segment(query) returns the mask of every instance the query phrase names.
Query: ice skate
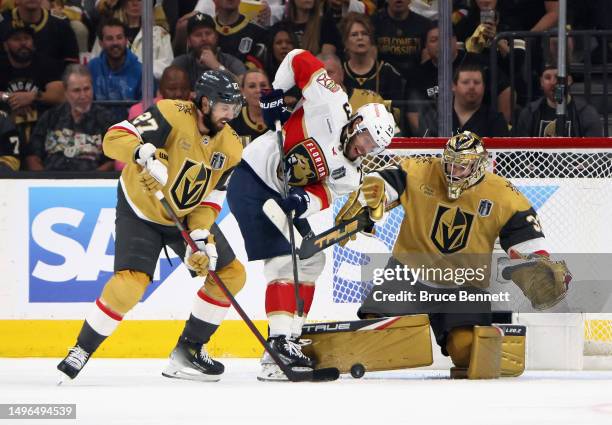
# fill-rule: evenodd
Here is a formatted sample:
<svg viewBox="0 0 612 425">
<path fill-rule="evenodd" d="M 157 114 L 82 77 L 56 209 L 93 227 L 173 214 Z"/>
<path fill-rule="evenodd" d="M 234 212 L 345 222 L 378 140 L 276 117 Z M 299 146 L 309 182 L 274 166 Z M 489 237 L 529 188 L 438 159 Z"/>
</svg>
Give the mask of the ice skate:
<svg viewBox="0 0 612 425">
<path fill-rule="evenodd" d="M 284 336 L 269 337 L 268 342 L 272 349 L 279 355 L 283 362 L 289 366 L 293 371 L 308 371 L 313 369 L 315 364 L 314 360 L 302 353 L 302 347 L 300 343 Z M 261 361 L 262 369 L 257 378 L 259 381 L 285 381 L 289 380 L 269 354 L 266 351 Z"/>
<path fill-rule="evenodd" d="M 61 378 L 67 377 L 73 379 L 78 375 L 85 365 L 89 359 L 91 354 L 83 349 L 78 345 L 70 349 L 68 354 L 57 366 L 57 368 L 62 374 Z M 62 378 L 59 383 L 61 384 L 64 380 Z"/>
<path fill-rule="evenodd" d="M 162 373 L 164 377 L 200 381 L 219 381 L 224 371 L 224 365 L 210 357 L 207 352 L 204 344 L 200 344 L 182 340 L 177 345 L 171 354 L 169 363 Z"/>
</svg>

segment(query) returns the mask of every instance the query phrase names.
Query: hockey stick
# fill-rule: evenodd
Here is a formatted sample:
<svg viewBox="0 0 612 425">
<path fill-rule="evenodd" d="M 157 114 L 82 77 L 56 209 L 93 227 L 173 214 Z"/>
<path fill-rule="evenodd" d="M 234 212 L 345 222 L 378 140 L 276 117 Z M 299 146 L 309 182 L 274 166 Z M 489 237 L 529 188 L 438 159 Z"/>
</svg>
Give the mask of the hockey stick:
<svg viewBox="0 0 612 425">
<path fill-rule="evenodd" d="M 299 293 L 299 287 L 300 283 L 298 274 L 296 242 L 295 233 L 293 223 L 293 211 L 285 212 L 288 224 L 289 241 L 291 248 L 291 254 L 293 271 L 294 285 L 294 293 L 295 297 L 297 314 L 299 318 L 303 317 L 304 307 L 304 302 Z M 279 151 L 280 167 L 282 175 L 283 191 L 283 200 L 287 199 L 289 192 L 287 179 L 284 149 L 284 144 L 282 132 L 282 128 L 280 120 L 275 120 L 275 130 L 277 137 Z"/>
<path fill-rule="evenodd" d="M 222 291 L 243 320 L 267 352 L 289 380 L 293 382 L 310 381 L 332 381 L 338 379 L 340 371 L 336 368 L 327 368 L 309 371 L 295 371 L 285 364 L 280 357 L 269 345 L 251 320 L 224 283 L 214 271 L 210 270 L 209 274 Z M 193 252 L 200 251 L 196 244 L 190 236 L 186 228 L 174 212 L 168 202 L 164 197 L 162 192 L 158 191 L 155 195 L 157 199 L 161 202 L 166 212 L 179 230 L 183 239 L 191 248 Z"/>
<path fill-rule="evenodd" d="M 290 240 L 289 227 L 289 222 L 285 213 L 274 199 L 270 198 L 264 204 L 262 208 L 263 212 L 283 235 L 289 243 Z M 301 246 L 303 240 L 301 236 L 294 227 L 295 242 L 297 246 Z M 300 248 L 297 248 L 299 254 Z"/>
<path fill-rule="evenodd" d="M 335 226 L 313 237 L 304 239 L 300 245 L 299 254 L 300 259 L 306 259 L 311 257 L 318 252 L 323 250 L 345 239 L 374 225 L 374 221 L 370 220 L 367 207 L 363 211 L 351 219 Z M 399 205 L 398 200 L 385 207 L 385 212 L 389 211 Z"/>
<path fill-rule="evenodd" d="M 318 252 L 325 249 L 366 228 L 367 210 L 363 213 L 346 222 L 333 227 L 322 233 L 311 238 L 303 239 L 299 243 L 298 255 L 300 259 L 306 259 L 311 257 Z M 290 241 L 288 221 L 284 212 L 273 199 L 269 199 L 264 203 L 263 212 L 288 241 Z"/>
</svg>

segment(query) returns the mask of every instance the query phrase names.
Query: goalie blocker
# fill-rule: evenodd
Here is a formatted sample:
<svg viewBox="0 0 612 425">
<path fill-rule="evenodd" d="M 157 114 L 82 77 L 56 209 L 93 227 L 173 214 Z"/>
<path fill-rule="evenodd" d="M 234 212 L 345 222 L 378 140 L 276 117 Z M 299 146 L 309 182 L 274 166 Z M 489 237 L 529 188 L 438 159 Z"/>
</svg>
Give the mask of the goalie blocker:
<svg viewBox="0 0 612 425">
<path fill-rule="evenodd" d="M 304 346 L 303 352 L 317 361 L 317 368 L 336 367 L 343 373 L 349 373 L 356 378 L 361 378 L 366 371 L 379 371 L 421 367 L 431 365 L 433 361 L 429 317 L 423 314 L 389 318 L 381 318 L 352 321 L 306 324 L 303 328 L 302 338 L 312 340 L 311 344 Z M 451 369 L 451 378 L 487 379 L 500 377 L 514 377 L 522 374 L 525 366 L 525 344 L 526 330 L 525 326 L 508 324 L 500 324 L 492 326 L 475 326 L 473 333 L 474 343 L 471 350 L 469 367 Z"/>
</svg>

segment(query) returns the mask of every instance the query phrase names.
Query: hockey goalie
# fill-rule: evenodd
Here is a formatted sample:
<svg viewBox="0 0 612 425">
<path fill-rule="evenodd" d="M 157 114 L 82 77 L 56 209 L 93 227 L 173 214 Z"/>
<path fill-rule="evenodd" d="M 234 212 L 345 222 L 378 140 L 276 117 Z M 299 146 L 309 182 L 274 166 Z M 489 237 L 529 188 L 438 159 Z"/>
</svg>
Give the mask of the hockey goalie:
<svg viewBox="0 0 612 425">
<path fill-rule="evenodd" d="M 372 223 L 381 218 L 386 205 L 399 202 L 405 213 L 387 269 L 396 270 L 437 269 L 450 270 L 482 268 L 489 271 L 495 241 L 498 236 L 502 247 L 510 259 L 500 273 L 515 283 L 536 310 L 547 310 L 565 298 L 571 275 L 563 261 L 551 261 L 537 215 L 527 199 L 506 179 L 486 171 L 488 155 L 481 139 L 475 133 L 463 132 L 449 139 L 440 158 L 411 158 L 403 160 L 398 166 L 386 168 L 366 175 L 358 191 L 353 192 L 336 217 L 337 226 L 367 214 Z M 479 379 L 519 375 L 524 367 L 524 330 L 513 329 L 513 335 L 504 337 L 503 326 L 492 326 L 491 303 L 484 297 L 490 278 L 488 271 L 482 276 L 459 282 L 446 274 L 429 280 L 413 276 L 393 277 L 374 287 L 357 312 L 360 318 L 373 318 L 414 315 L 412 321 L 403 325 L 412 331 L 403 341 L 400 349 L 398 345 L 378 354 L 386 359 L 370 359 L 363 360 L 376 363 L 379 371 L 381 361 L 386 360 L 391 368 L 420 366 L 427 361 L 419 356 L 406 356 L 405 350 L 429 350 L 429 341 L 423 335 L 422 317 L 427 317 L 442 353 L 452 359 L 451 377 Z M 321 332 L 307 332 L 306 338 L 313 338 L 312 355 L 319 359 L 328 358 L 340 347 L 330 332 L 324 338 Z M 355 332 L 344 344 L 355 344 L 364 333 Z M 372 331 L 373 351 L 384 341 Z M 403 363 L 391 358 L 396 355 L 405 357 Z M 383 322 L 370 326 L 371 331 L 381 327 Z M 401 292 L 404 301 L 396 302 Z M 460 293 L 467 295 L 461 303 Z"/>
</svg>

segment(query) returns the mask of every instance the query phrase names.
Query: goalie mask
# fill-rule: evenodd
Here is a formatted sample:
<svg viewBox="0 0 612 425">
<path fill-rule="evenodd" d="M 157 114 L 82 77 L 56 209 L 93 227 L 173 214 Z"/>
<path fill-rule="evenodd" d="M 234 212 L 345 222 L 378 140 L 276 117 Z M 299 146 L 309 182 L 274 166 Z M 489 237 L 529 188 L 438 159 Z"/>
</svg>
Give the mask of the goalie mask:
<svg viewBox="0 0 612 425">
<path fill-rule="evenodd" d="M 355 142 L 354 138 L 360 134 L 369 136 L 361 144 L 357 149 L 357 153 L 359 157 L 369 154 L 375 155 L 383 151 L 390 144 L 395 131 L 395 121 L 393 115 L 387 111 L 384 105 L 377 103 L 369 103 L 360 107 L 354 115 L 350 118 L 346 133 L 346 138 L 343 144 L 344 155 L 350 158 L 350 154 L 349 150 L 354 149 Z"/>
<path fill-rule="evenodd" d="M 488 154 L 479 136 L 469 131 L 465 131 L 450 138 L 445 147 L 442 157 L 442 163 L 443 171 L 447 181 L 448 191 L 448 198 L 452 200 L 458 199 L 462 192 L 474 185 L 483 177 L 488 160 Z"/>
</svg>

